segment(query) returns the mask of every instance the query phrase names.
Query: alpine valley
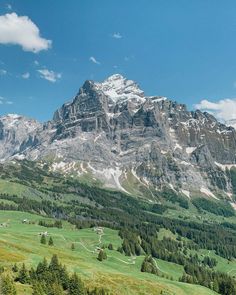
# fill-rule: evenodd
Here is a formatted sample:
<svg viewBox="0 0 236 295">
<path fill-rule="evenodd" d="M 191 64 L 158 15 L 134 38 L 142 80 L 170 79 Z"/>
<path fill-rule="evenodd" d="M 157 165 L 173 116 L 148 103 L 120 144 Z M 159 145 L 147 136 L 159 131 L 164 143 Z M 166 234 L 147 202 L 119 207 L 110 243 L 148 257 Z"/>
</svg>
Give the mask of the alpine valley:
<svg viewBox="0 0 236 295">
<path fill-rule="evenodd" d="M 146 96 L 137 83 L 116 73 L 102 82 L 86 81 L 72 101 L 63 104 L 55 113 L 51 121 L 41 123 L 20 115 L 12 114 L 0 117 L 0 260 L 1 284 L 13 290 L 3 294 L 22 294 L 46 295 L 69 294 L 161 294 L 165 295 L 210 294 L 236 295 L 236 289 L 236 201 L 236 129 L 220 122 L 208 112 L 188 111 L 186 106 L 161 96 Z"/>
</svg>

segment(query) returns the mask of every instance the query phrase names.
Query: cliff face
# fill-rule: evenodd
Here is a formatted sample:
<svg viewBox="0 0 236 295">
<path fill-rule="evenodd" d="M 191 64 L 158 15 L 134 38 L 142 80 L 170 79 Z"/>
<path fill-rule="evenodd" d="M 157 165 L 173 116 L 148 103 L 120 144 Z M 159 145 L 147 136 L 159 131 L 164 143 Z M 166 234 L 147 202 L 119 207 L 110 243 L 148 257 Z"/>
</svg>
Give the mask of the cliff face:
<svg viewBox="0 0 236 295">
<path fill-rule="evenodd" d="M 33 160 L 43 160 L 50 158 L 51 170 L 59 170 L 63 173 L 79 176 L 83 174 L 97 178 L 103 181 L 106 185 L 115 187 L 122 190 L 129 191 L 128 187 L 132 184 L 137 183 L 147 188 L 160 189 L 164 186 L 169 186 L 181 192 L 188 197 L 193 193 L 201 192 L 213 197 L 221 194 L 230 196 L 232 186 L 228 170 L 236 165 L 236 132 L 234 128 L 225 126 L 216 120 L 212 115 L 198 111 L 192 112 L 188 111 L 185 106 L 169 100 L 164 97 L 146 96 L 136 83 L 119 75 L 114 75 L 101 83 L 86 81 L 72 102 L 65 104 L 54 113 L 53 120 L 42 125 L 34 121 L 26 124 L 21 124 L 13 131 L 6 131 L 12 129 L 6 123 L 3 116 L 0 120 L 0 142 L 2 159 L 7 159 L 15 155 Z"/>
</svg>

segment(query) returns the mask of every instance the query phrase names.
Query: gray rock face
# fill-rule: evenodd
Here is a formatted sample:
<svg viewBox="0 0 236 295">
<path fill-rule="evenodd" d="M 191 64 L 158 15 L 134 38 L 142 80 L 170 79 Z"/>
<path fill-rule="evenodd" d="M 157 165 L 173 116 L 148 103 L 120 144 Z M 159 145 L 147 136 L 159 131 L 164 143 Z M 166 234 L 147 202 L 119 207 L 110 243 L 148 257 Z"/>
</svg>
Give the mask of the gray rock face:
<svg viewBox="0 0 236 295">
<path fill-rule="evenodd" d="M 159 189 L 167 185 L 181 192 L 187 196 L 200 191 L 214 197 L 219 193 L 230 194 L 232 190 L 230 180 L 225 168 L 236 166 L 236 132 L 234 128 L 225 126 L 216 120 L 212 115 L 198 111 L 192 112 L 188 111 L 185 105 L 179 104 L 164 97 L 152 96 L 146 96 L 136 83 L 117 74 L 110 77 L 102 83 L 96 83 L 92 81 L 86 81 L 72 101 L 65 104 L 54 113 L 53 120 L 42 125 L 34 121 L 23 118 L 8 118 L 8 116 L 0 118 L 0 159 L 7 159 L 17 154 L 32 160 L 40 160 L 51 159 L 51 170 L 59 170 L 66 174 L 70 173 L 79 176 L 83 174 L 100 179 L 107 185 L 126 191 L 137 182 L 144 187 Z"/>
<path fill-rule="evenodd" d="M 3 161 L 15 155 L 20 158 L 23 158 L 23 155 L 19 154 L 23 151 L 27 150 L 27 148 L 31 148 L 37 144 L 37 140 L 35 136 L 35 133 L 42 125 L 35 120 L 26 118 L 22 116 L 14 114 L 10 114 L 5 116 L 0 117 L 0 160 Z"/>
</svg>

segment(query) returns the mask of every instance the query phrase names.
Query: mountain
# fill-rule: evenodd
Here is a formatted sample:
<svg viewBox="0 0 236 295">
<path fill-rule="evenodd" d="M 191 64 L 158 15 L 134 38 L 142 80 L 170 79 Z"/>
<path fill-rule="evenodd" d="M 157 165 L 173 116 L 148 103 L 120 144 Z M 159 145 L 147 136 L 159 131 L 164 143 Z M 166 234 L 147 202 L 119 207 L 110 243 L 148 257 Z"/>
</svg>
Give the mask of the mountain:
<svg viewBox="0 0 236 295">
<path fill-rule="evenodd" d="M 40 128 L 41 124 L 35 120 L 26 118 L 22 116 L 14 114 L 9 114 L 0 118 L 0 161 L 3 162 L 8 159 L 13 155 L 20 159 L 25 157 L 20 152 L 27 150 L 27 148 L 32 146 L 32 145 L 36 144 L 35 139 L 34 133 Z"/>
<path fill-rule="evenodd" d="M 147 191 L 151 199 L 154 192 L 161 190 L 166 187 L 177 191 L 184 196 L 189 198 L 199 194 L 214 198 L 227 198 L 231 199 L 235 189 L 234 179 L 236 163 L 236 130 L 219 122 L 209 113 L 198 111 L 188 111 L 185 105 L 170 100 L 165 97 L 155 96 L 147 96 L 134 81 L 125 78 L 119 74 L 115 74 L 102 82 L 86 81 L 72 101 L 65 104 L 55 112 L 51 121 L 41 124 L 33 120 L 16 115 L 9 115 L 0 118 L 0 157 L 2 162 L 6 162 L 15 158 L 37 161 L 42 165 L 49 165 L 50 171 L 58 171 L 66 175 L 77 177 L 85 176 L 100 180 L 105 186 L 115 188 L 131 194 L 143 195 Z"/>
<path fill-rule="evenodd" d="M 230 119 L 225 122 L 225 123 L 227 126 L 231 126 L 235 128 L 236 128 L 236 119 Z"/>
</svg>

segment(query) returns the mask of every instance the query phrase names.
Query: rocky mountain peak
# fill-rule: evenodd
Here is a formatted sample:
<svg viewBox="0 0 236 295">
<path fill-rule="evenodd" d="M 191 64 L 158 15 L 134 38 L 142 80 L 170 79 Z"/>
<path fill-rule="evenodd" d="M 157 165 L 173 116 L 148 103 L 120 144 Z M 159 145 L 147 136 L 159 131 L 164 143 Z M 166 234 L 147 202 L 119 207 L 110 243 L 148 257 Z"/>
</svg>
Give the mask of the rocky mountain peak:
<svg viewBox="0 0 236 295">
<path fill-rule="evenodd" d="M 230 119 L 226 121 L 225 124 L 225 125 L 234 127 L 236 130 L 236 119 Z"/>
<path fill-rule="evenodd" d="M 230 176 L 226 170 L 236 166 L 236 131 L 232 128 L 220 123 L 211 114 L 198 111 L 188 111 L 186 106 L 161 96 L 146 96 L 137 83 L 118 74 L 109 77 L 102 82 L 86 81 L 72 101 L 65 104 L 55 112 L 53 120 L 43 125 L 33 120 L 17 115 L 12 114 L 0 118 L 0 160 L 11 159 L 16 156 L 33 160 L 55 159 L 51 168 L 54 172 L 59 169 L 64 173 L 72 173 L 76 176 L 84 175 L 92 175 L 103 182 L 108 186 L 117 188 L 124 191 L 130 191 L 130 187 L 138 185 L 142 189 L 160 189 L 164 186 L 169 186 L 180 192 L 184 192 L 188 197 L 202 191 L 206 192 L 211 191 L 229 196 L 233 190 Z"/>
<path fill-rule="evenodd" d="M 141 102 L 145 102 L 144 93 L 139 87 L 137 83 L 132 80 L 127 79 L 121 75 L 119 74 L 114 74 L 102 82 L 100 83 L 95 83 L 97 90 L 101 91 L 107 96 L 114 102 L 125 101 L 129 100 L 134 101 Z"/>
<path fill-rule="evenodd" d="M 37 128 L 39 127 L 40 123 L 33 119 L 28 118 L 24 116 L 17 114 L 8 114 L 4 116 L 1 116 L 0 119 L 3 124 L 5 129 L 11 129 L 19 127 L 20 125 L 24 125 L 27 127 L 27 131 L 32 131 Z"/>
</svg>

